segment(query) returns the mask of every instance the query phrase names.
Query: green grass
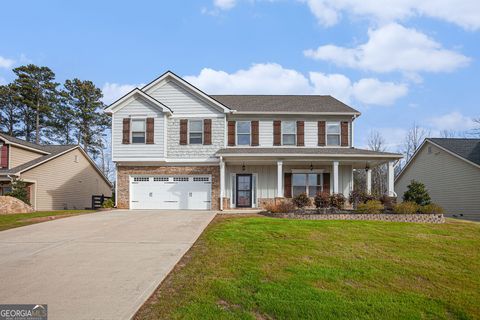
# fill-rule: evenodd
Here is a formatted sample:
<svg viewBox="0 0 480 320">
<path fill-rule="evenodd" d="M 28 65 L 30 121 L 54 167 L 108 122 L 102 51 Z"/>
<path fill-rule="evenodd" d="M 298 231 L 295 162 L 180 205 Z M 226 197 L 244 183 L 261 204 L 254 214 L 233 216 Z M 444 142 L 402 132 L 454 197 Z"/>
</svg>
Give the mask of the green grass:
<svg viewBox="0 0 480 320">
<path fill-rule="evenodd" d="M 39 211 L 31 213 L 20 214 L 16 214 L 0 215 L 0 231 L 4 230 L 23 226 L 36 223 L 42 222 L 50 220 L 48 217 L 52 217 L 55 216 L 56 218 L 76 215 L 93 212 L 95 212 L 91 210 L 60 210 L 56 211 Z"/>
<path fill-rule="evenodd" d="M 299 221 L 260 217 L 228 217 L 215 220 L 137 315 L 137 319 L 480 319 L 480 224 L 450 220 L 441 225 L 425 224 L 355 221 Z"/>
</svg>

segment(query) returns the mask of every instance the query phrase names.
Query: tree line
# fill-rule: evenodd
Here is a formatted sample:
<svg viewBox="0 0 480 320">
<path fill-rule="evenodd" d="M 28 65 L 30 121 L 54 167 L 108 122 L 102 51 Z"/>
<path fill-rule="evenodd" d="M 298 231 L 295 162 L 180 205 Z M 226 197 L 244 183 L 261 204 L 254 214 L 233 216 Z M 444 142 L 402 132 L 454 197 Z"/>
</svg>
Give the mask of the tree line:
<svg viewBox="0 0 480 320">
<path fill-rule="evenodd" d="M 12 69 L 16 77 L 11 83 L 0 86 L 0 130 L 6 134 L 39 144 L 79 144 L 94 158 L 103 154 L 106 144 L 105 139 L 106 131 L 109 126 L 109 117 L 103 113 L 104 104 L 101 100 L 103 96 L 101 89 L 97 88 L 91 80 L 81 80 L 76 78 L 67 80 L 62 84 L 55 81 L 55 73 L 48 67 L 29 64 Z"/>
</svg>

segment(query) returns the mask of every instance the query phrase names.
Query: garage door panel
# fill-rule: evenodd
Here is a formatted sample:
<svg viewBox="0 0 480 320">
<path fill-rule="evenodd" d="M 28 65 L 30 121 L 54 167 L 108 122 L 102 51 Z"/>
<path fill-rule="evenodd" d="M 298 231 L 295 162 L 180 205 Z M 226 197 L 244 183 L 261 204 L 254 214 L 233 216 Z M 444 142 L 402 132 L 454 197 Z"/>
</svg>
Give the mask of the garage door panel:
<svg viewBox="0 0 480 320">
<path fill-rule="evenodd" d="M 149 177 L 131 177 L 131 209 L 211 209 L 211 177 L 207 176 L 166 176 L 158 177 L 153 176 Z"/>
</svg>

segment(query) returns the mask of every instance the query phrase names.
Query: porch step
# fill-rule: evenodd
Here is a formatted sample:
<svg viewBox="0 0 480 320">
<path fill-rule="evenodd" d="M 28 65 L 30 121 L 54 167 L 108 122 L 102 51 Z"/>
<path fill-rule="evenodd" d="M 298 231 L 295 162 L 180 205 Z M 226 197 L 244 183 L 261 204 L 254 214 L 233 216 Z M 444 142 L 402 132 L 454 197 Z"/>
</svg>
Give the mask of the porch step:
<svg viewBox="0 0 480 320">
<path fill-rule="evenodd" d="M 219 211 L 216 213 L 221 214 L 256 214 L 261 212 L 265 210 L 261 209 L 253 209 L 249 208 L 247 209 L 226 209 L 222 211 Z"/>
</svg>

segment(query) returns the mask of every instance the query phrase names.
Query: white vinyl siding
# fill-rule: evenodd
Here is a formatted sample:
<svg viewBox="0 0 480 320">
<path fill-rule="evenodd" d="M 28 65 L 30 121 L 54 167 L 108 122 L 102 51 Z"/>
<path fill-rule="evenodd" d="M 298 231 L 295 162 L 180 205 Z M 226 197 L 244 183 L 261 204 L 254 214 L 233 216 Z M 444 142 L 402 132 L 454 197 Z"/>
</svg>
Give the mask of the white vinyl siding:
<svg viewBox="0 0 480 320">
<path fill-rule="evenodd" d="M 112 137 L 113 143 L 112 147 L 113 153 L 113 161 L 118 161 L 118 159 L 138 160 L 142 160 L 142 158 L 153 158 L 164 159 L 164 114 L 158 107 L 154 106 L 142 98 L 136 98 L 131 100 L 128 104 L 118 111 L 114 113 L 112 117 L 113 129 Z M 154 118 L 154 144 L 137 144 L 133 143 L 127 144 L 122 144 L 123 130 L 123 118 L 148 118 L 150 117 Z"/>
<path fill-rule="evenodd" d="M 9 168 L 13 168 L 20 165 L 40 157 L 44 155 L 44 154 L 32 151 L 11 145 L 10 144 L 9 150 L 10 156 L 9 154 L 10 159 Z"/>
<path fill-rule="evenodd" d="M 424 183 L 433 202 L 438 204 L 444 208 L 447 214 L 480 214 L 480 168 L 477 167 L 427 142 L 426 142 L 409 165 L 395 183 L 395 190 L 398 195 L 398 200 L 401 201 L 404 193 L 412 179 Z M 428 147 L 431 147 L 431 153 L 428 153 Z"/>
<path fill-rule="evenodd" d="M 175 116 L 190 116 L 210 114 L 221 114 L 222 112 L 213 107 L 208 103 L 185 89 L 178 84 L 172 81 L 169 81 L 164 84 L 157 87 L 154 87 L 146 93 L 159 101 L 160 101 L 172 109 Z"/>
</svg>

